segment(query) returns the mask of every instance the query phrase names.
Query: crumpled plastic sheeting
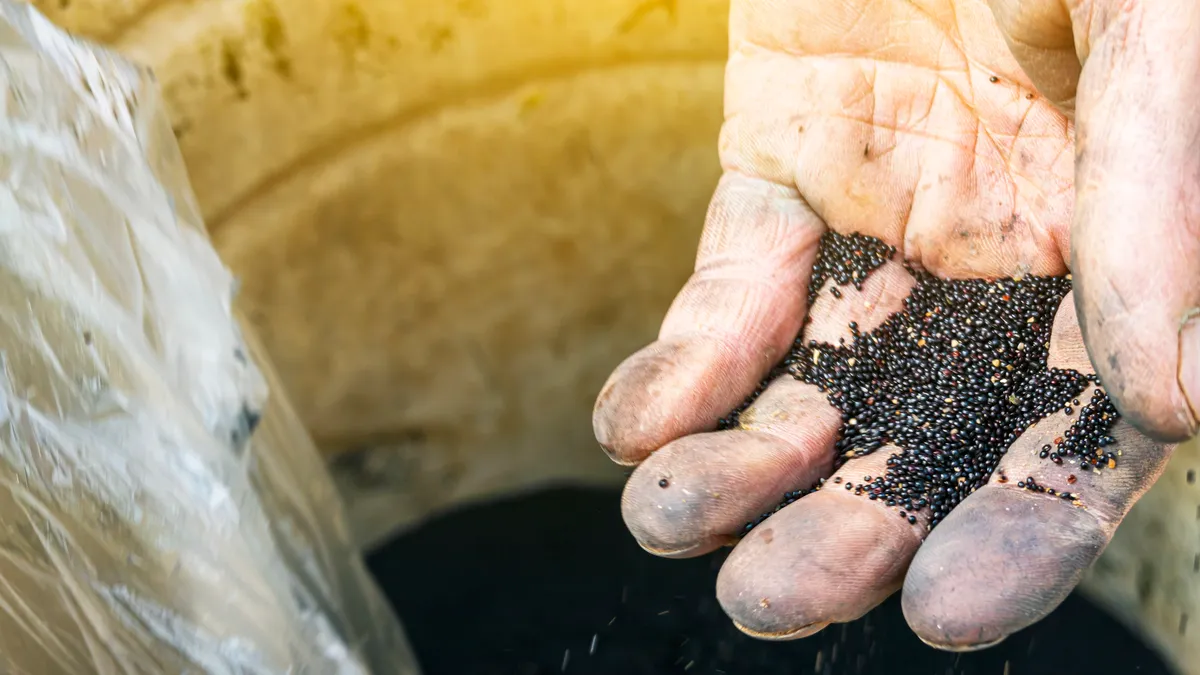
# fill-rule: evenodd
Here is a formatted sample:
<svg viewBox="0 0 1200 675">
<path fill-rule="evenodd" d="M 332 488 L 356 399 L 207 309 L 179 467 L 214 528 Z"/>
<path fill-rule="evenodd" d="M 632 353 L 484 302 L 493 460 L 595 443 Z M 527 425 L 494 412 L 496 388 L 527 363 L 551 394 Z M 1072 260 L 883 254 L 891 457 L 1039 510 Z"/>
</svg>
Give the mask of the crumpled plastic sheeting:
<svg viewBox="0 0 1200 675">
<path fill-rule="evenodd" d="M 0 540 L 0 674 L 212 673 L 216 674 L 303 673 L 416 675 L 417 669 L 400 624 L 374 587 L 351 540 L 330 478 L 251 334 L 243 335 L 232 309 L 234 282 L 209 243 L 151 74 L 114 54 L 66 35 L 25 4 L 0 0 Z"/>
</svg>

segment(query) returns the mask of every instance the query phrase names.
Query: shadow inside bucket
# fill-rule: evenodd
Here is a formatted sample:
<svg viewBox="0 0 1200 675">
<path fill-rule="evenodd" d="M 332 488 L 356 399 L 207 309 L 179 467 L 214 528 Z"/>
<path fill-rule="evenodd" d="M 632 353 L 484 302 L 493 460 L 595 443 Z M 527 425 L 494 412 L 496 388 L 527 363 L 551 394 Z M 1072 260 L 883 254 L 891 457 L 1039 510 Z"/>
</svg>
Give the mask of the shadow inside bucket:
<svg viewBox="0 0 1200 675">
<path fill-rule="evenodd" d="M 905 624 L 897 595 L 859 621 L 830 628 L 810 639 L 781 643 L 760 642 L 744 636 L 733 627 L 714 599 L 715 580 L 723 553 L 690 560 L 663 560 L 647 554 L 638 547 L 621 522 L 618 490 L 554 489 L 459 510 L 379 547 L 367 562 L 402 618 L 426 675 L 875 675 L 1059 675 L 1063 673 L 1169 675 L 1171 671 L 1141 640 L 1084 598 L 1073 595 L 1047 619 L 986 651 L 959 655 L 938 651 L 922 644 Z"/>
</svg>

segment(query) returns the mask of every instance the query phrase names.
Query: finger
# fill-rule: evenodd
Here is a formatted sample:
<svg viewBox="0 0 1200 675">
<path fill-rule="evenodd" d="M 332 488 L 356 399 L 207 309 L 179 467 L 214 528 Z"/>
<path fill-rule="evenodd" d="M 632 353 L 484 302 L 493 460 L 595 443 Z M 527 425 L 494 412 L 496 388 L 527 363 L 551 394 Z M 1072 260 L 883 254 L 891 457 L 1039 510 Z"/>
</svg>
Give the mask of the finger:
<svg viewBox="0 0 1200 675">
<path fill-rule="evenodd" d="M 900 516 L 897 509 L 844 488 L 868 482 L 868 477 L 881 475 L 894 448 L 882 447 L 870 455 L 846 463 L 821 490 L 784 508 L 752 531 L 734 548 L 717 577 L 717 600 L 741 631 L 758 638 L 782 640 L 806 637 L 833 623 L 847 622 L 859 618 L 900 588 L 905 569 L 920 545 L 927 522 L 925 514 L 915 514 L 915 524 Z"/>
<path fill-rule="evenodd" d="M 988 0 L 993 14 L 1013 56 L 1041 94 L 1069 115 L 1073 115 L 1077 85 L 1082 67 L 1076 49 L 1071 17 L 1062 0 Z"/>
<path fill-rule="evenodd" d="M 621 363 L 603 388 L 594 409 L 593 424 L 598 443 L 619 463 L 636 464 L 671 440 L 713 428 L 716 421 L 745 398 L 791 345 L 804 319 L 806 290 L 823 225 L 792 188 L 735 173 L 726 173 L 717 187 L 702 236 L 695 272 L 673 302 L 656 342 Z"/>
<path fill-rule="evenodd" d="M 1075 421 L 1089 413 L 1087 406 L 1096 387 L 1090 387 L 1060 411 L 1050 415 L 1024 433 L 1003 458 L 988 484 L 964 501 L 931 534 L 914 559 L 904 583 L 903 609 L 910 625 L 925 642 L 947 650 L 970 650 L 989 646 L 1045 617 L 1058 606 L 1078 583 L 1085 569 L 1098 557 L 1131 506 L 1161 474 L 1170 449 L 1141 435 L 1128 424 L 1120 421 L 1110 432 L 1117 442 L 1102 449 L 1120 452 L 1114 467 L 1095 471 L 1074 457 L 1043 456 L 1043 449 L 1053 450 Z M 1071 297 L 1066 298 L 1055 320 L 1049 366 L 1090 372 Z"/>
<path fill-rule="evenodd" d="M 841 414 L 817 388 L 785 374 L 771 384 L 752 406 L 740 415 L 738 427 L 729 431 L 690 435 L 668 444 L 645 460 L 628 479 L 622 501 L 623 516 L 632 534 L 647 551 L 669 557 L 686 557 L 704 554 L 737 538 L 749 521 L 774 508 L 788 492 L 811 487 L 820 477 L 829 475 L 834 458 L 833 448 L 842 422 Z M 852 335 L 848 325 L 855 322 L 861 330 L 873 330 L 902 305 L 915 281 L 899 263 L 888 262 L 868 276 L 860 291 L 848 286 L 836 297 L 826 290 L 817 297 L 804 338 L 835 343 Z"/>
<path fill-rule="evenodd" d="M 910 524 L 895 507 L 863 496 L 860 485 L 886 470 L 886 461 L 895 448 L 885 447 L 868 456 L 848 461 L 816 492 L 780 510 L 742 539 L 725 563 L 718 578 L 717 595 L 724 609 L 742 631 L 763 639 L 793 639 L 810 635 L 828 624 L 858 618 L 899 588 L 905 566 L 918 546 L 927 521 L 917 513 Z M 862 331 L 874 330 L 892 312 L 901 308 L 915 281 L 897 263 L 887 263 L 866 279 L 862 293 L 848 291 L 844 300 L 835 302 L 832 295 L 821 294 L 813 309 L 813 322 L 804 338 L 833 343 L 849 336 L 848 324 L 853 320 Z M 773 395 L 788 391 L 776 383 L 742 416 L 742 425 L 755 433 L 766 420 L 775 420 Z M 808 415 L 803 420 L 819 419 L 826 439 L 822 457 L 829 457 L 829 448 L 842 421 L 839 414 Z M 796 386 L 812 390 L 811 385 L 791 383 Z"/>
<path fill-rule="evenodd" d="M 666 557 L 689 557 L 702 555 L 736 540 L 748 521 L 778 504 L 785 493 L 814 484 L 818 478 L 829 474 L 833 460 L 832 446 L 841 423 L 839 412 L 825 401 L 825 396 L 814 387 L 784 375 L 766 390 L 745 417 L 756 419 L 752 427 L 689 436 L 667 444 L 639 466 L 627 482 L 622 499 L 622 512 L 627 526 L 644 550 Z"/>
<path fill-rule="evenodd" d="M 1076 196 L 1072 256 L 1078 304 L 1087 348 L 1107 390 L 1127 420 L 1142 431 L 1162 441 L 1181 441 L 1196 433 L 1200 391 L 1200 236 L 1200 112 L 1194 104 L 1200 97 L 1200 41 L 1195 40 L 1195 26 L 1200 25 L 1200 4 L 1187 0 L 1153 4 L 1118 2 L 1093 2 L 1087 36 L 1087 58 L 1077 93 Z"/>
</svg>

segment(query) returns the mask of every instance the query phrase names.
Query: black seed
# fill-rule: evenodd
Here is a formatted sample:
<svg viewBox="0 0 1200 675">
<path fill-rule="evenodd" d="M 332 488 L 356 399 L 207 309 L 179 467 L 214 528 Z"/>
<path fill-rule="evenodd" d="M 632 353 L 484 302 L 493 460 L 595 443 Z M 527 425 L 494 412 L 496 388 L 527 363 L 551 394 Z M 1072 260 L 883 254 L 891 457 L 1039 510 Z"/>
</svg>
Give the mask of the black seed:
<svg viewBox="0 0 1200 675">
<path fill-rule="evenodd" d="M 661 478 L 658 482 L 659 487 L 662 488 L 667 488 L 669 485 L 669 481 L 665 478 Z"/>
<path fill-rule="evenodd" d="M 1076 416 L 1069 430 L 1039 449 L 1038 456 L 1061 466 L 1065 457 L 1085 470 L 1111 469 L 1117 465 L 1114 452 L 1096 453 L 1115 442 L 1109 432 L 1120 416 L 1094 375 L 1047 367 L 1048 348 L 1055 311 L 1072 286 L 1068 277 L 944 280 L 906 266 L 916 281 L 902 309 L 868 334 L 852 323 L 849 337 L 832 344 L 817 343 L 802 332 L 789 352 L 742 405 L 718 422 L 721 429 L 736 427 L 741 412 L 765 390 L 766 383 L 785 373 L 817 387 L 841 414 L 842 426 L 835 447 L 835 469 L 851 458 L 869 455 L 885 445 L 900 448 L 889 456 L 884 473 L 856 486 L 846 483 L 847 490 L 903 509 L 902 516 L 915 523 L 915 512 L 927 511 L 931 528 L 936 526 L 965 498 L 987 482 L 1008 448 L 1039 420 L 1061 410 Z M 840 288 L 849 285 L 860 288 L 870 273 L 895 256 L 895 249 L 870 236 L 823 234 L 807 295 L 810 306 L 827 284 L 830 294 L 841 295 Z M 1027 478 L 1017 487 L 1051 495 L 1064 496 Z M 819 486 L 788 493 L 783 502 L 791 503 Z M 1089 401 L 1080 406 L 1081 394 L 1095 386 Z"/>
</svg>

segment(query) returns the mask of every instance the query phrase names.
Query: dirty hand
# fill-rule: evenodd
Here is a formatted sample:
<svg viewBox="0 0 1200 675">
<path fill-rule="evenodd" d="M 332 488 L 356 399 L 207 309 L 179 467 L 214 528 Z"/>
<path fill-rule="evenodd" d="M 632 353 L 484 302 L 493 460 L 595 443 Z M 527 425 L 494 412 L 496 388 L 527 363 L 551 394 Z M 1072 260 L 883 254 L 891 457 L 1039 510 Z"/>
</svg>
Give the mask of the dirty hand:
<svg viewBox="0 0 1200 675">
<path fill-rule="evenodd" d="M 734 0 L 721 157 L 725 171 L 711 203 L 694 273 L 668 312 L 657 341 L 622 363 L 597 399 L 594 422 L 598 440 L 617 462 L 638 466 L 626 488 L 622 507 L 627 524 L 644 548 L 663 556 L 697 556 L 734 542 L 743 525 L 778 502 L 781 495 L 829 474 L 841 416 L 813 386 L 785 377 L 773 383 L 731 431 L 713 433 L 716 421 L 738 405 L 790 346 L 810 312 L 806 336 L 835 341 L 851 320 L 869 331 L 900 306 L 911 279 L 898 263 L 887 263 L 844 301 L 805 307 L 805 289 L 822 231 L 871 234 L 895 246 L 906 261 L 946 278 L 1074 274 L 1076 293 L 1066 298 L 1055 322 L 1049 365 L 1097 372 L 1125 416 L 1156 442 L 1122 421 L 1113 433 L 1124 453 L 1119 470 L 1078 479 L 1087 509 L 991 479 L 929 534 L 876 503 L 841 490 L 823 490 L 799 500 L 741 539 L 722 568 L 716 591 L 725 610 L 745 632 L 777 640 L 808 635 L 829 624 L 856 619 L 902 586 L 905 617 L 924 641 L 949 650 L 985 647 L 1044 617 L 1071 591 L 1131 506 L 1160 474 L 1173 442 L 1192 435 L 1196 423 L 1186 392 L 1200 406 L 1200 331 L 1180 322 L 1200 303 L 1200 117 L 1193 109 L 1200 96 L 1200 5 L 1192 1 L 980 0 Z M 1064 471 L 1031 452 L 1068 424 L 1049 417 L 1021 438 L 1000 464 L 1007 474 L 1061 482 Z M 887 452 L 846 462 L 839 474 L 880 474 Z"/>
</svg>

